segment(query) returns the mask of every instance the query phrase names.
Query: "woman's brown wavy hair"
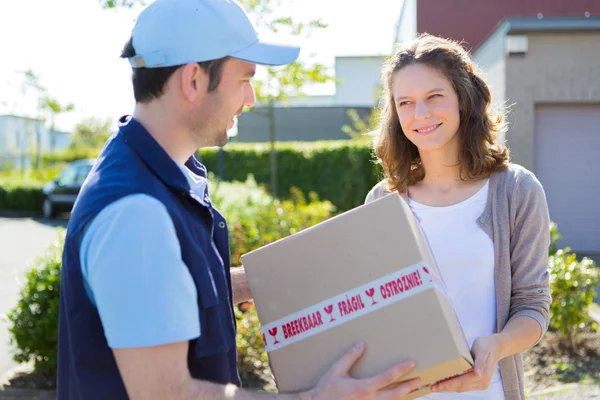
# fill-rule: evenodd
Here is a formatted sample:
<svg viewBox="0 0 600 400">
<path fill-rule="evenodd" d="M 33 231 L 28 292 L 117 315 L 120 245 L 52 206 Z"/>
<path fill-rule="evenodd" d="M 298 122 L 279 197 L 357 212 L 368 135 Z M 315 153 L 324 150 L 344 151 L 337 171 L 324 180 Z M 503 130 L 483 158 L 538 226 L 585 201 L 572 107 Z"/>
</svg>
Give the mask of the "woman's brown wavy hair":
<svg viewBox="0 0 600 400">
<path fill-rule="evenodd" d="M 435 68 L 449 80 L 458 96 L 460 113 L 459 136 L 460 149 L 459 153 L 460 173 L 461 179 L 465 180 L 485 177 L 494 172 L 504 170 L 509 162 L 509 153 L 506 147 L 496 142 L 497 134 L 504 129 L 502 116 L 493 110 L 491 104 L 491 94 L 487 84 L 467 53 L 459 43 L 427 34 L 423 34 L 413 41 L 401 47 L 385 64 L 382 71 L 383 92 L 380 104 L 380 115 L 379 124 L 373 133 L 375 154 L 386 175 L 388 189 L 392 191 L 407 192 L 408 187 L 422 180 L 425 175 L 417 147 L 405 136 L 399 122 L 392 91 L 394 73 L 409 65 L 420 64 Z"/>
</svg>

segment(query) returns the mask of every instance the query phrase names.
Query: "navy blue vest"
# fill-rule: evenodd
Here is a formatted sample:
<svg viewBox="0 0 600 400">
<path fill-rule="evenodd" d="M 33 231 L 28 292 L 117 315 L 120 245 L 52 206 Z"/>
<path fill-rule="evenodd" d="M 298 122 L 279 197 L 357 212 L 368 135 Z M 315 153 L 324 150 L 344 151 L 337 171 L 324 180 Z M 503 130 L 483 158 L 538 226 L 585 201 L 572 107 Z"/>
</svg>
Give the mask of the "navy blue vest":
<svg viewBox="0 0 600 400">
<path fill-rule="evenodd" d="M 165 205 L 174 223 L 182 251 L 183 260 L 189 269 L 197 288 L 201 337 L 189 342 L 188 365 L 191 375 L 195 378 L 224 384 L 231 383 L 240 386 L 240 381 L 236 366 L 236 324 L 232 306 L 232 299 L 228 229 L 224 218 L 215 208 L 203 206 L 192 197 L 188 181 L 174 162 L 138 121 L 122 119 L 119 131 L 105 146 L 80 193 L 69 221 L 62 263 L 57 388 L 59 400 L 116 400 L 128 398 L 112 352 L 107 343 L 98 313 L 86 294 L 80 267 L 79 246 L 86 227 L 105 206 L 127 195 L 141 193 L 153 196 Z M 185 165 L 197 174 L 206 176 L 206 169 L 193 156 Z"/>
</svg>

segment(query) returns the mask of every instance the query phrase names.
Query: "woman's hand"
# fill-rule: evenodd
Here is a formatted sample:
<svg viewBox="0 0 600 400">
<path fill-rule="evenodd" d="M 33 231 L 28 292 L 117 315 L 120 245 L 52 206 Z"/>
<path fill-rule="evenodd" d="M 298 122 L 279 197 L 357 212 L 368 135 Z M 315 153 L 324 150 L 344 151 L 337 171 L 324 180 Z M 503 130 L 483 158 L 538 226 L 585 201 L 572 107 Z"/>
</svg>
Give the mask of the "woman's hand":
<svg viewBox="0 0 600 400">
<path fill-rule="evenodd" d="M 432 387 L 432 392 L 464 392 L 478 390 L 485 390 L 489 388 L 490 383 L 498 362 L 501 358 L 501 335 L 494 334 L 489 336 L 476 339 L 473 344 L 471 352 L 474 358 L 474 370 L 458 377 L 452 378 L 437 384 Z"/>
</svg>

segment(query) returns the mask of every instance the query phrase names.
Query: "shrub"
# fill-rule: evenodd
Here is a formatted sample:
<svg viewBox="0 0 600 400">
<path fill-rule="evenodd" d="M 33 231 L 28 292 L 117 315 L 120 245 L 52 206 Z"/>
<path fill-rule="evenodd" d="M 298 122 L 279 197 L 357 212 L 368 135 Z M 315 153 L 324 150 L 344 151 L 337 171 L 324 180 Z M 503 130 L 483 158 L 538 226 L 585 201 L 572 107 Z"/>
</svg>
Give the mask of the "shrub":
<svg viewBox="0 0 600 400">
<path fill-rule="evenodd" d="M 11 335 L 11 345 L 16 347 L 13 358 L 18 364 L 33 361 L 35 371 L 50 377 L 55 377 L 56 369 L 58 341 L 58 322 L 61 260 L 64 241 L 64 229 L 59 229 L 58 237 L 47 250 L 44 255 L 36 261 L 36 266 L 27 272 L 25 285 L 21 291 L 18 303 L 15 308 L 8 313 L 7 317 L 11 324 L 9 331 Z"/>
<path fill-rule="evenodd" d="M 576 253 L 570 253 L 570 248 L 558 249 L 556 242 L 560 237 L 556 224 L 551 224 L 551 231 L 552 242 L 550 247 L 549 268 L 551 290 L 553 299 L 550 308 L 551 319 L 550 321 L 551 327 L 557 330 L 568 340 L 572 350 L 576 350 L 577 336 L 587 325 L 593 329 L 597 328 L 588 314 L 588 309 L 597 293 L 595 289 L 600 282 L 600 273 L 593 260 L 585 257 L 578 261 Z"/>
<path fill-rule="evenodd" d="M 45 168 L 54 167 L 58 165 L 64 165 L 77 160 L 84 159 L 97 158 L 102 148 L 95 149 L 87 148 L 76 148 L 57 153 L 48 153 L 42 155 L 42 166 Z"/>
<path fill-rule="evenodd" d="M 10 170 L 4 170 L 0 172 L 0 179 L 4 180 L 25 181 L 33 181 L 46 183 L 54 179 L 61 171 L 66 165 L 65 163 L 58 163 L 51 167 L 44 168 L 40 169 L 32 169 L 24 172 L 19 170 L 14 169 Z"/>
<path fill-rule="evenodd" d="M 43 182 L 35 180 L 10 177 L 11 178 L 0 179 L 0 209 L 7 209 L 33 211 L 40 211 L 43 200 Z"/>
<path fill-rule="evenodd" d="M 344 211 L 362 204 L 368 191 L 381 179 L 381 169 L 373 160 L 372 150 L 368 141 L 332 141 L 292 143 L 277 143 L 277 197 L 289 198 L 294 196 L 289 189 L 296 187 L 304 193 L 315 192 L 319 198 L 331 201 L 339 211 Z M 268 143 L 258 144 L 232 143 L 223 148 L 224 166 L 224 181 L 245 181 L 248 175 L 253 175 L 255 180 L 260 184 L 270 185 L 270 147 Z M 200 151 L 200 158 L 210 172 L 219 173 L 218 149 L 211 148 Z"/>
<path fill-rule="evenodd" d="M 549 250 L 549 255 L 551 256 L 555 254 L 558 250 L 558 246 L 557 241 L 563 236 L 558 232 L 558 228 L 556 223 L 552 222 L 550 224 L 550 234 L 551 242 Z"/>
<path fill-rule="evenodd" d="M 270 367 L 267 353 L 265 349 L 261 331 L 261 326 L 253 303 L 247 303 L 235 308 L 235 314 L 238 328 L 237 335 L 238 357 L 238 367 L 241 379 L 245 388 L 257 390 L 275 391 L 276 387 Z"/>
<path fill-rule="evenodd" d="M 234 267 L 240 265 L 240 256 L 245 253 L 314 225 L 332 216 L 335 208 L 329 201 L 320 201 L 315 193 L 309 193 L 308 198 L 297 188 L 291 188 L 291 199 L 284 200 L 272 199 L 265 190 L 259 186 L 251 175 L 244 183 L 216 182 L 211 189 L 211 197 L 215 205 L 226 217 L 229 223 L 231 241 L 231 262 Z"/>
</svg>

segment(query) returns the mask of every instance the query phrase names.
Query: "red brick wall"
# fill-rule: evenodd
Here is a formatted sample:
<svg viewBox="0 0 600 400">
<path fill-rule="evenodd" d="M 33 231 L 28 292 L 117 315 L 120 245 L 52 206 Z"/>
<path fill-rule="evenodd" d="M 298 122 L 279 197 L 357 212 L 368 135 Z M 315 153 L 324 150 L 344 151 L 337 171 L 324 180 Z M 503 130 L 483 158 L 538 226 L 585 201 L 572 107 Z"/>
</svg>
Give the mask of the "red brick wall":
<svg viewBox="0 0 600 400">
<path fill-rule="evenodd" d="M 417 0 L 417 31 L 465 41 L 465 46 L 470 49 L 476 49 L 492 32 L 505 17 L 535 17 L 539 12 L 546 16 L 583 16 L 586 11 L 593 16 L 600 16 L 600 0 Z"/>
</svg>

